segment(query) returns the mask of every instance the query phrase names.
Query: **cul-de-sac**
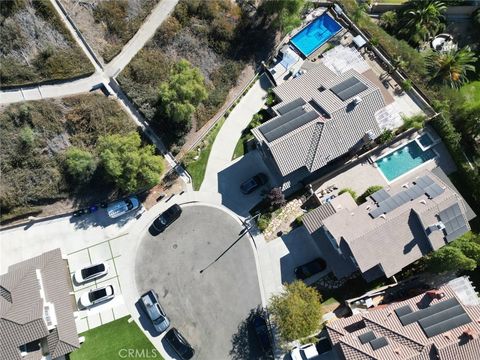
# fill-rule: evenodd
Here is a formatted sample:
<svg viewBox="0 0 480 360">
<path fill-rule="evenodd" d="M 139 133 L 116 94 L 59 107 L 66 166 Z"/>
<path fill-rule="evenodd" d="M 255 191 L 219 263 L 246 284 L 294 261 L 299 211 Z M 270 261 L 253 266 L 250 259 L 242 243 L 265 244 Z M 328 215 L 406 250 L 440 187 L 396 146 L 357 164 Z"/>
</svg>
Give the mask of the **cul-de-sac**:
<svg viewBox="0 0 480 360">
<path fill-rule="evenodd" d="M 0 0 L 0 360 L 476 360 L 480 357 L 480 0 Z"/>
</svg>

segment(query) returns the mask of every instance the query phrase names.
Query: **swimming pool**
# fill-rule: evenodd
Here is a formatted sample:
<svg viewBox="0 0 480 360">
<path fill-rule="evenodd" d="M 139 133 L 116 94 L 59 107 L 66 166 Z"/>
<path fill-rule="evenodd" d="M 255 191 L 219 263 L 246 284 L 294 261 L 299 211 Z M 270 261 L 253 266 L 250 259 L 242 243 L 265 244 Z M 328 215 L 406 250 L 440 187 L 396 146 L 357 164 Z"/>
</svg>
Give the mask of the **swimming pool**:
<svg viewBox="0 0 480 360">
<path fill-rule="evenodd" d="M 326 13 L 325 13 L 313 21 L 304 28 L 291 39 L 291 43 L 307 58 L 311 54 L 343 28 L 340 25 Z"/>
<path fill-rule="evenodd" d="M 385 156 L 377 160 L 376 163 L 379 169 L 386 179 L 390 182 L 403 175 L 422 164 L 436 157 L 437 155 L 433 149 L 422 150 L 418 143 L 414 140 Z"/>
</svg>

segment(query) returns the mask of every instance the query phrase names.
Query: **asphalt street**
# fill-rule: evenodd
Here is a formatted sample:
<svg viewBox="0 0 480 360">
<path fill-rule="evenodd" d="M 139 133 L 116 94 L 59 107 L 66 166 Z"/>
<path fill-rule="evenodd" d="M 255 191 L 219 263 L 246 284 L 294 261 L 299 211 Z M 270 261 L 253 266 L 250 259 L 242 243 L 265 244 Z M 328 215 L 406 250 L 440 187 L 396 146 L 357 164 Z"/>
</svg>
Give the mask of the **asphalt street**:
<svg viewBox="0 0 480 360">
<path fill-rule="evenodd" d="M 257 345 L 247 324 L 249 316 L 261 303 L 261 298 L 252 246 L 246 234 L 242 236 L 244 228 L 228 214 L 216 208 L 202 205 L 184 207 L 181 217 L 161 234 L 153 236 L 147 231 L 138 248 L 135 265 L 135 279 L 139 294 L 153 288 L 158 293 L 161 303 L 170 319 L 173 326 L 177 328 L 196 350 L 195 359 L 259 359 Z"/>
</svg>

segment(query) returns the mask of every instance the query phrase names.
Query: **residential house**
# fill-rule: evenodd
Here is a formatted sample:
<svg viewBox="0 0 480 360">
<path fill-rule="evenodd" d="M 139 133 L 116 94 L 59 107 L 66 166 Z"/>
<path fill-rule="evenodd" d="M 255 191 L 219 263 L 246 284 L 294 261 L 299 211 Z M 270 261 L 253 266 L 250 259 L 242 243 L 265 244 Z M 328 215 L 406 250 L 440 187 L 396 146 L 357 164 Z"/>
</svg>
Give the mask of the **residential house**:
<svg viewBox="0 0 480 360">
<path fill-rule="evenodd" d="M 368 282 L 384 276 L 391 277 L 408 265 L 454 240 L 469 230 L 469 221 L 475 216 L 462 197 L 445 181 L 430 171 L 424 170 L 405 180 L 391 184 L 389 188 L 380 190 L 367 199 L 366 203 L 357 205 L 349 193 L 345 193 L 320 206 L 304 216 L 303 224 L 320 248 L 334 275 L 338 278 L 346 277 L 359 270 Z M 442 173 L 437 167 L 436 174 Z"/>
<path fill-rule="evenodd" d="M 380 305 L 374 308 L 347 318 L 338 319 L 327 324 L 326 328 L 336 356 L 340 359 L 372 360 L 376 359 L 389 360 L 475 360 L 480 358 L 480 302 L 470 282 L 461 281 L 459 285 L 460 278 L 437 289 L 431 290 L 410 299 L 386 305 Z"/>
<path fill-rule="evenodd" d="M 74 308 L 74 298 L 69 294 L 72 290 L 70 275 L 66 261 L 62 257 L 60 249 L 55 249 L 38 256 L 10 266 L 7 273 L 0 276 L 0 359 L 11 360 L 63 359 L 68 354 L 80 346 L 73 314 Z"/>
<path fill-rule="evenodd" d="M 342 156 L 354 154 L 378 137 L 382 131 L 376 119 L 375 114 L 386 107 L 385 100 L 378 86 L 364 75 L 352 68 L 340 74 L 321 63 L 310 69 L 307 73 L 292 79 L 274 88 L 273 91 L 279 103 L 272 107 L 275 117 L 252 130 L 264 160 L 274 174 L 282 180 L 284 190 L 294 190 L 303 186 L 306 179 L 312 180 L 326 166 Z"/>
</svg>

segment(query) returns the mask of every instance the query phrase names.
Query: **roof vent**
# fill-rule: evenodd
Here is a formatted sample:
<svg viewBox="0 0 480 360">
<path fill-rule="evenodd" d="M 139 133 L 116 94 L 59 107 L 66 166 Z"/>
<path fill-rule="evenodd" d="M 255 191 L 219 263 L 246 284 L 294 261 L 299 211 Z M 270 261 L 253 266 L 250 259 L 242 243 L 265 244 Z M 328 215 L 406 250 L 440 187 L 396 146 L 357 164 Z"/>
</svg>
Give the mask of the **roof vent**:
<svg viewBox="0 0 480 360">
<path fill-rule="evenodd" d="M 362 98 L 358 96 L 355 96 L 353 100 L 354 105 L 358 105 L 361 101 L 362 103 Z"/>
<path fill-rule="evenodd" d="M 396 348 L 393 350 L 395 354 L 400 355 L 401 351 L 400 353 L 400 348 Z"/>
<path fill-rule="evenodd" d="M 426 202 L 423 198 L 421 201 L 420 199 L 420 203 L 424 205 L 426 204 Z"/>
<path fill-rule="evenodd" d="M 386 215 L 385 214 L 381 214 L 379 217 L 383 219 L 386 219 Z"/>
<path fill-rule="evenodd" d="M 445 292 L 442 290 L 430 290 L 425 293 L 431 298 L 434 299 L 440 299 L 444 297 L 445 296 Z"/>
<path fill-rule="evenodd" d="M 443 334 L 446 339 L 450 340 L 452 339 L 452 335 L 450 331 L 448 331 Z"/>
<path fill-rule="evenodd" d="M 478 333 L 474 330 L 471 328 L 467 328 L 463 331 L 463 335 L 467 336 L 470 340 L 473 340 L 478 338 Z"/>
<path fill-rule="evenodd" d="M 429 234 L 433 233 L 435 231 L 441 231 L 445 229 L 445 225 L 441 221 L 429 226 L 428 229 Z"/>
</svg>

